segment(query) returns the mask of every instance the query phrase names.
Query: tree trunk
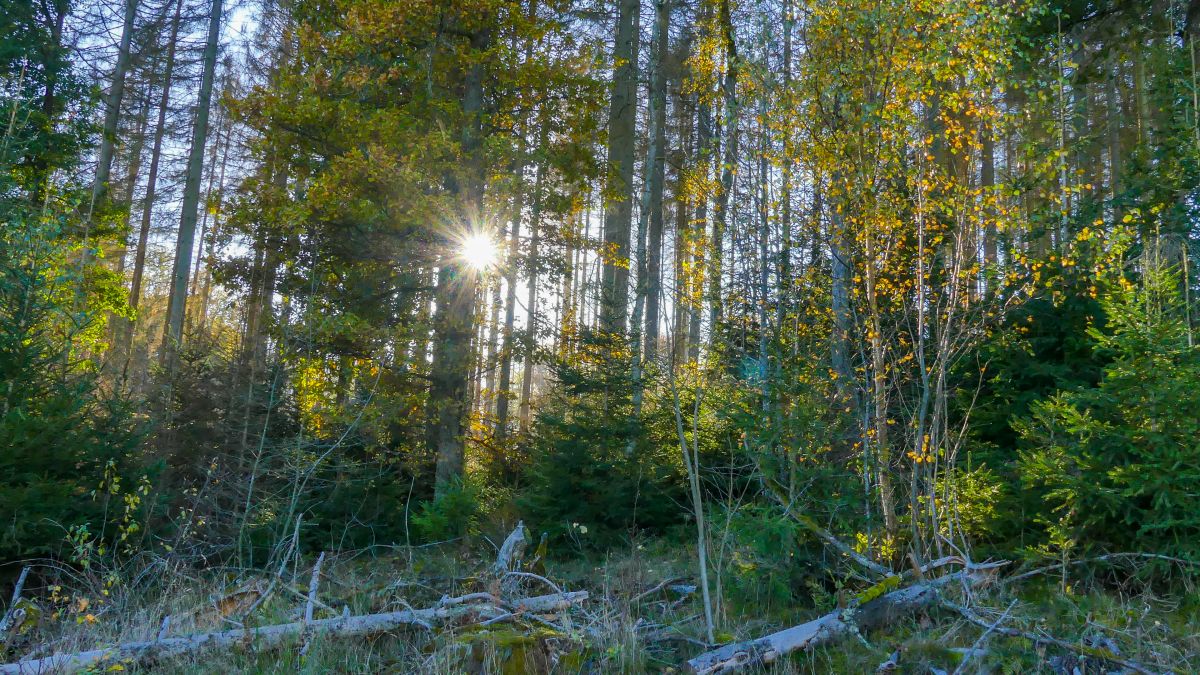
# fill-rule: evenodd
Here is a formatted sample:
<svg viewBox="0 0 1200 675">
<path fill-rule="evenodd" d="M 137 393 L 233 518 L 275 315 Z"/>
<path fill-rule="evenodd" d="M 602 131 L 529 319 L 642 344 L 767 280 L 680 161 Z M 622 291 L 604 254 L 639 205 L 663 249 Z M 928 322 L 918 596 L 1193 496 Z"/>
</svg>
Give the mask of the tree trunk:
<svg viewBox="0 0 1200 675">
<path fill-rule="evenodd" d="M 167 50 L 153 144 L 145 194 L 142 209 L 129 294 L 129 307 L 136 312 L 140 303 L 147 248 L 156 194 L 157 181 L 162 155 L 162 148 L 165 135 L 174 71 L 176 48 L 181 21 L 182 0 L 176 0 L 170 35 L 167 42 Z M 127 379 L 134 325 L 132 321 L 125 321 L 122 326 L 121 336 L 118 340 L 122 363 L 122 379 Z"/>
<path fill-rule="evenodd" d="M 435 492 L 440 495 L 463 474 L 467 427 L 468 397 L 473 358 L 471 352 L 475 314 L 477 275 L 459 260 L 457 251 L 447 250 L 442 254 L 436 291 L 437 305 L 433 323 L 434 354 L 430 370 L 431 383 L 427 407 L 427 443 L 436 457 Z M 457 176 L 447 177 L 448 191 L 458 197 L 469 222 L 483 209 L 482 128 L 484 65 L 476 60 L 469 68 L 465 77 L 462 105 L 465 121 L 461 143 L 465 161 L 465 190 Z M 490 48 L 491 30 L 481 29 L 470 35 L 469 52 L 476 57 Z M 452 247 L 452 242 L 445 242 L 448 250 Z"/>
<path fill-rule="evenodd" d="M 128 153 L 128 169 L 126 175 L 124 192 L 121 196 L 122 204 L 125 211 L 125 221 L 127 229 L 132 226 L 132 202 L 141 175 L 142 157 L 144 153 L 146 134 L 149 124 L 149 116 L 152 100 L 152 83 L 147 82 L 147 88 L 137 115 L 136 129 L 133 133 L 132 143 Z M 128 262 L 128 237 L 126 233 L 121 242 L 117 265 L 117 272 L 123 274 Z M 157 64 L 150 65 L 148 72 L 152 74 Z M 120 326 L 114 326 L 118 331 Z"/>
<path fill-rule="evenodd" d="M 138 4 L 138 0 L 126 0 L 119 48 L 109 91 L 105 101 L 105 114 L 98 156 L 97 170 L 88 211 L 89 226 L 98 202 L 102 202 L 106 197 L 112 165 L 126 78 L 131 60 L 131 44 Z"/>
<path fill-rule="evenodd" d="M 517 262 L 519 255 L 519 243 L 524 207 L 524 160 L 518 162 L 515 173 L 518 177 L 517 195 L 515 195 L 507 264 L 504 325 L 501 352 L 494 435 L 498 441 L 507 437 L 511 400 L 513 343 L 516 303 Z"/>
<path fill-rule="evenodd" d="M 210 153 L 208 161 L 208 180 L 203 200 L 200 205 L 204 215 L 200 218 L 199 247 L 198 252 L 191 276 L 189 296 L 197 296 L 200 291 L 200 271 L 206 260 L 205 251 L 206 236 L 210 236 L 209 229 L 209 222 L 212 209 L 211 202 L 214 192 L 220 190 L 222 183 L 218 182 L 218 176 L 223 181 L 224 160 L 217 162 L 223 147 L 222 136 L 226 126 L 224 118 L 219 118 L 215 124 L 216 132 L 215 142 L 211 144 Z M 192 319 L 200 310 L 200 306 L 193 306 L 191 313 L 186 319 L 189 326 L 202 325 L 202 323 L 193 323 Z"/>
<path fill-rule="evenodd" d="M 995 147 L 994 132 L 991 123 L 985 120 L 982 127 L 981 150 L 981 168 L 980 181 L 983 199 L 990 200 L 997 198 L 992 192 L 995 185 Z M 983 210 L 984 224 L 983 239 L 984 261 L 987 266 L 994 266 L 997 262 L 997 233 L 995 215 L 995 210 L 989 207 Z"/>
<path fill-rule="evenodd" d="M 666 79 L 665 66 L 669 50 L 669 21 L 671 8 L 669 0 L 656 0 L 655 37 L 655 52 L 650 84 L 650 148 L 647 155 L 649 180 L 648 195 L 649 224 L 646 263 L 645 295 L 646 299 L 645 318 L 645 360 L 652 362 L 657 359 L 659 335 L 664 217 L 664 199 L 666 132 Z"/>
<path fill-rule="evenodd" d="M 174 370 L 177 351 L 183 337 L 183 326 L 187 296 L 187 287 L 195 238 L 204 155 L 208 131 L 208 122 L 219 43 L 222 13 L 222 0 L 213 0 L 203 61 L 203 69 L 182 200 L 180 225 L 177 241 L 163 346 L 163 359 L 169 373 Z"/>
<path fill-rule="evenodd" d="M 221 222 L 220 218 L 226 167 L 228 162 L 230 146 L 232 138 L 232 129 L 227 127 L 224 147 L 222 151 L 217 181 L 217 203 L 213 208 L 213 224 L 209 234 L 204 267 L 204 279 L 199 291 L 200 295 L 200 304 L 198 322 L 198 326 L 204 326 L 207 322 L 211 297 L 212 283 L 212 271 L 215 260 L 216 239 L 220 231 Z"/>
<path fill-rule="evenodd" d="M 527 304 L 527 320 L 526 339 L 519 407 L 520 430 L 523 435 L 528 431 L 531 420 L 531 398 L 537 336 L 538 317 L 537 304 L 537 288 L 538 284 L 537 259 L 540 237 L 543 181 L 546 167 L 544 162 L 539 162 L 535 178 L 533 207 L 531 215 L 531 235 L 529 257 L 529 274 Z M 538 146 L 543 148 L 546 142 L 545 123 Z"/>
<path fill-rule="evenodd" d="M 721 168 L 721 187 L 716 206 L 712 228 L 710 272 L 710 321 L 711 339 L 715 341 L 722 315 L 723 246 L 734 182 L 734 173 L 738 155 L 738 103 L 736 97 L 736 86 L 738 59 L 730 5 L 731 0 L 721 0 L 719 11 L 719 26 L 721 31 L 725 57 L 725 74 L 722 85 L 724 104 L 724 117 L 725 135 Z"/>
<path fill-rule="evenodd" d="M 613 56 L 614 70 L 611 92 L 608 132 L 608 188 L 605 194 L 603 273 L 601 293 L 601 330 L 607 333 L 624 335 L 627 324 L 629 263 L 632 220 L 632 200 L 637 103 L 638 19 L 641 0 L 619 0 Z"/>
</svg>

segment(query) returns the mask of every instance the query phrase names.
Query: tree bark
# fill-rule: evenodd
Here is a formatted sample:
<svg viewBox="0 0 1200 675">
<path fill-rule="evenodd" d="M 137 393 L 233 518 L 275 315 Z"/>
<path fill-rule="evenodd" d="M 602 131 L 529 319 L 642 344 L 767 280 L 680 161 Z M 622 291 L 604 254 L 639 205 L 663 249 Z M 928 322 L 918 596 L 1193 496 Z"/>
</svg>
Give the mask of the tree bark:
<svg viewBox="0 0 1200 675">
<path fill-rule="evenodd" d="M 523 160 L 518 163 L 516 171 L 518 178 L 517 194 L 515 195 L 507 261 L 507 272 L 505 282 L 505 312 L 501 350 L 494 436 L 500 442 L 507 437 L 511 402 L 513 342 L 515 320 L 516 300 L 517 263 L 519 255 L 519 243 L 524 207 L 524 164 Z"/>
<path fill-rule="evenodd" d="M 738 58 L 730 5 L 731 0 L 721 0 L 718 19 L 723 41 L 725 60 L 725 73 L 722 85 L 724 104 L 724 139 L 721 166 L 721 187 L 716 206 L 712 228 L 710 272 L 710 321 L 711 339 L 715 340 L 723 312 L 722 286 L 723 278 L 723 242 L 728 223 L 729 209 L 733 191 L 735 166 L 738 160 L 739 131 L 736 89 Z"/>
<path fill-rule="evenodd" d="M 537 288 L 538 284 L 537 259 L 540 238 L 543 182 L 546 169 L 545 162 L 539 162 L 536 174 L 534 188 L 534 201 L 531 216 L 531 234 L 529 256 L 529 279 L 528 283 L 526 339 L 519 407 L 520 430 L 523 435 L 528 431 L 532 414 L 531 407 L 532 385 L 537 337 L 538 316 L 537 305 Z M 545 125 L 538 145 L 544 146 L 546 141 Z"/>
</svg>

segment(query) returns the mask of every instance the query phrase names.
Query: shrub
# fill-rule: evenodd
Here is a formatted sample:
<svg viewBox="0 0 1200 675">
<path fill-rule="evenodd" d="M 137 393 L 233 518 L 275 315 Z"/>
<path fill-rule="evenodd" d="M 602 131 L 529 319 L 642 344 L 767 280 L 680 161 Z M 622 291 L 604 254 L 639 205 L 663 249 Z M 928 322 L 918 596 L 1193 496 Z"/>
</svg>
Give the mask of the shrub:
<svg viewBox="0 0 1200 675">
<path fill-rule="evenodd" d="M 1020 469 L 1025 483 L 1038 490 L 1048 506 L 1038 517 L 1061 547 L 1072 545 L 1158 551 L 1195 558 L 1200 557 L 1200 395 L 1200 349 L 1189 345 L 1187 320 L 1179 300 L 1178 278 L 1166 272 L 1149 274 L 1139 287 L 1121 279 L 1111 284 L 1102 301 L 1111 332 L 1090 331 L 1099 349 L 1112 358 L 1097 386 L 1062 393 L 1034 405 L 1031 413 L 1018 427 L 1028 448 L 1021 454 Z"/>
</svg>

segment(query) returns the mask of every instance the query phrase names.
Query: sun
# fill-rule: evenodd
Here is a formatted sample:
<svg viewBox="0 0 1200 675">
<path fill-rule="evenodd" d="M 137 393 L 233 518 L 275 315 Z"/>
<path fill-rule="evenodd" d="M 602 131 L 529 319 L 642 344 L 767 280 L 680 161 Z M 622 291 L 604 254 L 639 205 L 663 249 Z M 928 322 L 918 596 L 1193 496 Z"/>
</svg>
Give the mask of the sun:
<svg viewBox="0 0 1200 675">
<path fill-rule="evenodd" d="M 478 271 L 484 271 L 493 267 L 497 264 L 499 257 L 499 252 L 496 244 L 488 234 L 478 233 L 472 233 L 461 242 L 460 255 L 463 261 L 470 267 Z"/>
</svg>

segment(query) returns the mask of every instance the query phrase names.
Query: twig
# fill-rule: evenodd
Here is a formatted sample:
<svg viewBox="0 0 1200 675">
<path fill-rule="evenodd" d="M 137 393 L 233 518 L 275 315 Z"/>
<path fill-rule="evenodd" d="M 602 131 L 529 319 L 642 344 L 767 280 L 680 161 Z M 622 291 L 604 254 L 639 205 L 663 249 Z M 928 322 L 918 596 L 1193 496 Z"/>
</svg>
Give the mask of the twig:
<svg viewBox="0 0 1200 675">
<path fill-rule="evenodd" d="M 506 572 L 504 576 L 509 577 L 527 578 L 539 581 L 543 583 L 557 593 L 562 594 L 565 592 L 553 582 L 543 576 L 527 572 Z"/>
<path fill-rule="evenodd" d="M 1120 552 L 1067 562 L 1067 566 L 1075 566 L 1126 558 L 1133 558 L 1165 561 L 1185 566 L 1193 567 L 1200 566 L 1198 562 L 1159 554 L 1134 552 Z M 1063 566 L 1062 562 L 1053 565 L 1042 567 L 1003 579 L 1004 584 L 1012 583 L 1052 571 L 1060 570 Z"/>
<path fill-rule="evenodd" d="M 1011 611 L 1017 604 L 1017 600 L 1013 600 L 1008 607 L 994 623 L 985 629 L 969 650 L 963 653 L 962 659 L 952 675 L 960 675 L 973 654 L 977 652 L 988 635 L 994 631 L 1007 617 Z"/>
<path fill-rule="evenodd" d="M 1084 656 L 1109 661 L 1130 670 L 1146 675 L 1157 675 L 1154 671 L 1139 663 L 1124 658 L 1106 649 L 1087 648 L 1048 635 L 1031 633 L 990 623 L 975 615 L 970 609 L 942 599 L 941 605 L 958 613 L 970 622 L 994 632 L 1011 637 L 1026 639 L 1036 643 L 1055 646 Z"/>
<path fill-rule="evenodd" d="M 515 614 L 510 612 L 506 612 L 497 616 L 478 624 L 485 627 L 498 623 L 507 621 L 515 618 Z"/>
<path fill-rule="evenodd" d="M 664 580 L 650 589 L 637 595 L 628 602 L 631 604 L 635 604 L 646 598 L 659 592 L 671 584 L 686 580 L 684 577 L 672 577 Z"/>
</svg>

